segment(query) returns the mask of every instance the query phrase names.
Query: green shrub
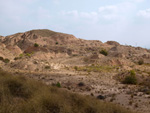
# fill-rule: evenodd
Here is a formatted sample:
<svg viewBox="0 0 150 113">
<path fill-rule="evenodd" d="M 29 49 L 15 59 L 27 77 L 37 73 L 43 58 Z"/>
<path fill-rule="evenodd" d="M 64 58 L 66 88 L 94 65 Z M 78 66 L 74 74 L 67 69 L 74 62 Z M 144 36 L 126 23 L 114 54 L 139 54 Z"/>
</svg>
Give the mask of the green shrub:
<svg viewBox="0 0 150 113">
<path fill-rule="evenodd" d="M 15 57 L 14 60 L 17 60 L 23 58 L 21 57 Z"/>
<path fill-rule="evenodd" d="M 6 59 L 3 60 L 4 63 L 9 63 L 10 61 L 10 60 L 6 58 Z"/>
<path fill-rule="evenodd" d="M 130 73 L 130 75 L 136 75 L 135 71 L 133 70 L 131 70 Z"/>
<path fill-rule="evenodd" d="M 137 84 L 137 80 L 136 75 L 134 70 L 131 70 L 130 73 L 130 75 L 126 76 L 123 82 L 125 84 Z"/>
<path fill-rule="evenodd" d="M 29 53 L 24 54 L 29 57 L 32 55 Z"/>
<path fill-rule="evenodd" d="M 77 72 L 78 68 L 76 65 L 74 68 Z"/>
<path fill-rule="evenodd" d="M 19 57 L 23 57 L 24 55 L 25 54 L 20 54 Z"/>
<path fill-rule="evenodd" d="M 14 60 L 22 59 L 21 58 L 25 55 L 23 53 L 18 56 L 20 57 L 15 57 Z"/>
<path fill-rule="evenodd" d="M 104 49 L 100 51 L 100 54 L 102 54 L 106 56 L 108 55 L 108 52 Z"/>
<path fill-rule="evenodd" d="M 137 80 L 135 75 L 128 75 L 130 76 L 126 76 L 124 81 L 122 82 L 125 84 L 137 84 Z"/>
<path fill-rule="evenodd" d="M 2 57 L 0 57 L 0 60 L 3 61 L 5 59 Z"/>
<path fill-rule="evenodd" d="M 56 85 L 56 86 L 60 88 L 61 88 L 61 85 L 58 81 Z"/>
<path fill-rule="evenodd" d="M 144 59 L 143 61 L 142 59 L 138 61 L 139 66 L 140 65 L 144 64 Z"/>
<path fill-rule="evenodd" d="M 0 60 L 4 62 L 5 63 L 9 63 L 10 61 L 10 60 L 6 58 L 5 60 L 3 57 L 0 57 Z"/>
<path fill-rule="evenodd" d="M 56 82 L 58 83 L 52 83 L 52 86 L 57 86 L 55 87 L 61 88 L 61 86 L 60 82 Z"/>
<path fill-rule="evenodd" d="M 54 43 L 57 45 L 58 45 L 58 42 Z"/>
<path fill-rule="evenodd" d="M 50 69 L 50 66 L 45 66 L 45 69 Z"/>
<path fill-rule="evenodd" d="M 36 43 L 35 42 L 34 47 L 38 47 L 40 46 Z"/>
</svg>

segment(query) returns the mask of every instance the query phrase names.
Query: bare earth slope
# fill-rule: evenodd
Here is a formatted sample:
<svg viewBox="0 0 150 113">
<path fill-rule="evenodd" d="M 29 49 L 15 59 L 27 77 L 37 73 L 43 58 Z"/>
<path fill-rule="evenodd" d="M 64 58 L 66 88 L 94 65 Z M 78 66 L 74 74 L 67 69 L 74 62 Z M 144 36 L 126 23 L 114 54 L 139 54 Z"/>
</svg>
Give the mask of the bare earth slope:
<svg viewBox="0 0 150 113">
<path fill-rule="evenodd" d="M 144 113 L 150 113 L 150 85 L 148 84 L 150 80 L 149 78 L 150 74 L 150 50 L 139 47 L 136 47 L 120 45 L 118 42 L 110 41 L 103 43 L 97 40 L 87 40 L 76 38 L 75 36 L 68 34 L 55 32 L 47 29 L 43 29 L 41 30 L 33 30 L 4 37 L 0 37 L 0 57 L 2 57 L 0 60 L 0 67 L 8 71 L 15 73 L 22 73 L 32 78 L 43 81 L 47 84 L 54 84 L 60 82 L 63 88 L 86 95 L 91 95 L 97 97 L 106 101 L 110 101 L 121 105 L 128 108 Z M 133 73 L 136 78 L 136 83 L 127 85 L 122 82 L 126 77 Z M 11 60 L 7 62 L 4 59 L 8 58 L 7 59 Z"/>
</svg>

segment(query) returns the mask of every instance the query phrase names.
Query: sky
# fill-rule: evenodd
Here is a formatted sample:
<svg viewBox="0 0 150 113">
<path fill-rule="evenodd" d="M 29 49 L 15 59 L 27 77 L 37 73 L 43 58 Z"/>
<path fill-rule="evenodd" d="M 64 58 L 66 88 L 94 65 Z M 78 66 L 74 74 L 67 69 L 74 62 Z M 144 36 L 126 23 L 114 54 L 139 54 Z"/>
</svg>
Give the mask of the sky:
<svg viewBox="0 0 150 113">
<path fill-rule="evenodd" d="M 110 41 L 116 41 L 124 45 L 140 46 L 146 48 L 150 48 L 150 0 L 0 0 L 0 35 L 5 36 L 10 35 L 15 33 L 28 31 L 34 29 L 49 29 L 54 31 L 72 34 L 79 38 L 90 40 L 99 40 L 103 42 Z"/>
</svg>

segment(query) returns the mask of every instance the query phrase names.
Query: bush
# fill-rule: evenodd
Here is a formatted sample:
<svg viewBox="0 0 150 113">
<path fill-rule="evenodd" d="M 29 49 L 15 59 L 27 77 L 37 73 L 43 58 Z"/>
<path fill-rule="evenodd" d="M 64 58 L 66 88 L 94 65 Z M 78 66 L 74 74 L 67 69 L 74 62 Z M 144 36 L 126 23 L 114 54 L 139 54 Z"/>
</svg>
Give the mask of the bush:
<svg viewBox="0 0 150 113">
<path fill-rule="evenodd" d="M 50 69 L 50 66 L 45 66 L 45 69 Z"/>
<path fill-rule="evenodd" d="M 126 76 L 124 81 L 122 82 L 125 84 L 137 84 L 137 80 L 135 75 L 128 75 L 130 76 Z"/>
<path fill-rule="evenodd" d="M 123 82 L 125 84 L 137 84 L 137 80 L 136 75 L 134 70 L 131 70 L 130 73 L 130 75 L 126 76 Z"/>
<path fill-rule="evenodd" d="M 2 57 L 0 57 L 0 60 L 3 61 L 5 59 Z"/>
<path fill-rule="evenodd" d="M 25 54 L 20 54 L 19 57 L 23 57 L 24 55 Z"/>
<path fill-rule="evenodd" d="M 57 45 L 58 45 L 58 42 L 54 43 Z"/>
<path fill-rule="evenodd" d="M 81 82 L 79 83 L 78 84 L 79 87 L 85 86 L 86 85 L 82 82 Z"/>
<path fill-rule="evenodd" d="M 142 59 L 138 61 L 139 66 L 140 65 L 144 64 L 144 59 L 143 61 Z"/>
<path fill-rule="evenodd" d="M 52 87 L 53 86 L 60 88 L 61 88 L 61 86 L 60 82 L 56 82 L 58 83 L 52 83 Z"/>
<path fill-rule="evenodd" d="M 29 57 L 32 55 L 29 53 L 24 54 Z"/>
<path fill-rule="evenodd" d="M 35 42 L 34 47 L 38 47 L 40 46 L 36 43 Z"/>
<path fill-rule="evenodd" d="M 61 85 L 58 81 L 56 85 L 56 86 L 60 88 L 61 88 Z"/>
<path fill-rule="evenodd" d="M 4 62 L 5 63 L 9 63 L 10 61 L 10 60 L 6 58 L 5 60 L 3 57 L 0 57 L 0 60 Z"/>
<path fill-rule="evenodd" d="M 4 63 L 9 63 L 10 61 L 10 60 L 6 58 L 6 59 L 3 60 Z"/>
<path fill-rule="evenodd" d="M 135 71 L 133 70 L 131 70 L 130 73 L 130 75 L 136 75 Z"/>
<path fill-rule="evenodd" d="M 100 54 L 102 54 L 106 56 L 108 55 L 108 52 L 104 49 L 100 51 Z"/>
<path fill-rule="evenodd" d="M 23 57 L 15 57 L 14 60 L 18 60 L 22 58 Z"/>
<path fill-rule="evenodd" d="M 76 65 L 74 68 L 77 72 L 78 68 Z"/>
</svg>

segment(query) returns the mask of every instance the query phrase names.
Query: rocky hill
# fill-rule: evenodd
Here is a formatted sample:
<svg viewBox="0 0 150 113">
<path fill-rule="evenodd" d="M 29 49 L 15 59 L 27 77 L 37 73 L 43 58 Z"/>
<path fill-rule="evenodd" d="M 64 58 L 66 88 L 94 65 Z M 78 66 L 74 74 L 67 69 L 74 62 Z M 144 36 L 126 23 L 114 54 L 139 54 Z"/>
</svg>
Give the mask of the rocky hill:
<svg viewBox="0 0 150 113">
<path fill-rule="evenodd" d="M 138 47 L 124 46 L 119 44 L 118 42 L 110 41 L 103 43 L 100 41 L 79 39 L 72 35 L 61 33 L 56 32 L 49 30 L 43 29 L 45 30 L 34 30 L 28 31 L 24 33 L 19 33 L 12 35 L 4 37 L 0 37 L 1 42 L 1 46 L 6 49 L 1 54 L 2 57 L 8 57 L 12 61 L 11 64 L 22 62 L 25 60 L 31 59 L 32 61 L 37 60 L 43 60 L 48 61 L 54 58 L 68 58 L 72 61 L 75 56 L 78 58 L 77 64 L 83 65 L 89 63 L 87 64 L 91 64 L 94 62 L 105 64 L 114 65 L 125 65 L 137 63 L 141 60 L 146 63 L 150 63 L 149 58 L 150 58 L 150 54 L 149 50 Z M 106 52 L 108 53 L 107 57 L 104 56 L 106 55 L 101 54 L 101 51 Z M 60 64 L 64 65 L 68 63 L 67 59 Z M 70 60 L 70 65 L 74 65 L 74 63 L 72 64 Z M 31 57 L 27 57 L 28 54 Z M 126 60 L 127 61 L 122 61 L 122 60 Z"/>
<path fill-rule="evenodd" d="M 149 81 L 150 71 L 150 50 L 144 48 L 121 45 L 117 42 L 113 41 L 109 41 L 105 43 L 97 40 L 87 40 L 76 38 L 75 36 L 68 34 L 56 32 L 49 30 L 45 29 L 35 30 L 28 31 L 24 33 L 18 33 L 13 35 L 5 36 L 7 37 L 0 36 L 0 67 L 10 72 L 17 73 L 22 73 L 28 76 L 42 81 L 48 84 L 53 84 L 59 82 L 61 83 L 63 87 L 75 92 L 90 95 L 97 96 L 101 95 L 102 96 L 107 97 L 106 101 L 112 101 L 119 104 L 132 109 L 136 106 L 136 111 L 141 111 L 144 113 L 150 113 L 150 105 L 147 99 L 149 97 L 148 92 L 150 92 L 150 87 L 143 85 Z M 124 79 L 130 75 L 130 73 L 136 76 L 136 81 L 136 85 L 131 85 L 127 86 L 123 84 Z M 137 95 L 132 98 L 134 104 L 130 105 L 130 95 Z M 141 87 L 146 90 L 146 93 L 140 90 Z M 145 105 L 143 109 L 142 105 Z M 137 99 L 139 97 L 140 101 Z M 138 87 L 137 85 L 141 85 Z"/>
</svg>

